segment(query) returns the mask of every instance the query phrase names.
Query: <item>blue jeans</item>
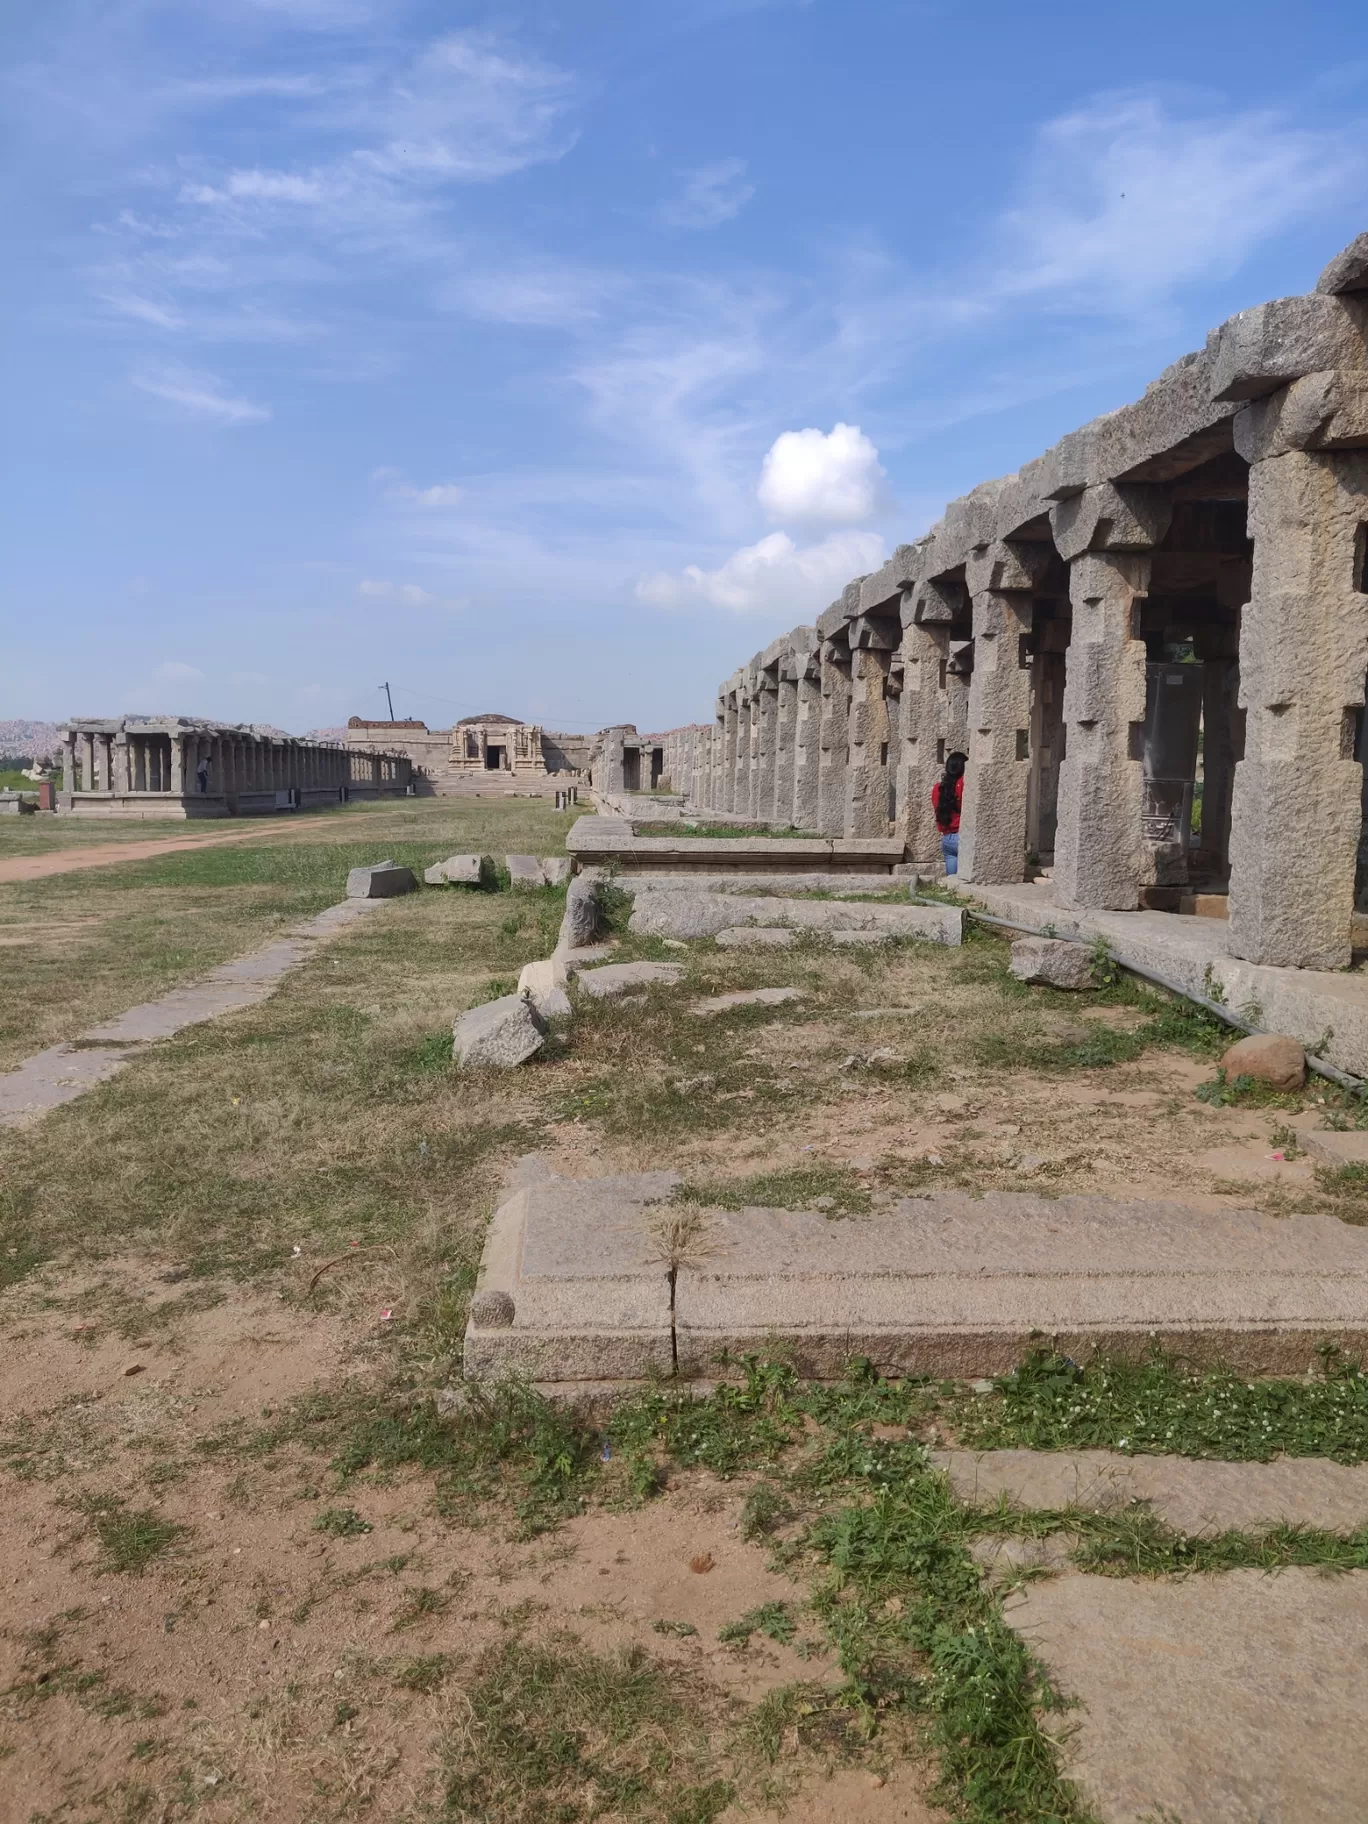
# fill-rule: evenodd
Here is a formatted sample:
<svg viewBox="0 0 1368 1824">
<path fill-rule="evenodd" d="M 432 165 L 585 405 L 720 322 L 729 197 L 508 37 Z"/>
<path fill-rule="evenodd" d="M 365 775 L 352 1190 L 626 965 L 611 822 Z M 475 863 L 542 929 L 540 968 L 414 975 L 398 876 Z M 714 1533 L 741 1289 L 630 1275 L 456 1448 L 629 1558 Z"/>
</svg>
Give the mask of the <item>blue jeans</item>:
<svg viewBox="0 0 1368 1824">
<path fill-rule="evenodd" d="M 941 841 L 942 853 L 947 876 L 957 875 L 959 846 L 959 832 L 942 833 Z"/>
</svg>

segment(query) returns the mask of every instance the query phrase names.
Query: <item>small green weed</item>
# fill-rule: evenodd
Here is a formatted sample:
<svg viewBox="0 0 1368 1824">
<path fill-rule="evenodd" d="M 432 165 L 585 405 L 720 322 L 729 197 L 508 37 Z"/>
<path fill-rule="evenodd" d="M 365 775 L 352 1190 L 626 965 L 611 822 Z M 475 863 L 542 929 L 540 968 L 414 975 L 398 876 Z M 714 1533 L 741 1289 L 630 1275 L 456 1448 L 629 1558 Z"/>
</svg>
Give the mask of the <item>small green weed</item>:
<svg viewBox="0 0 1368 1824">
<path fill-rule="evenodd" d="M 749 1542 L 768 1537 L 793 1517 L 793 1510 L 781 1491 L 770 1481 L 760 1481 L 752 1488 L 743 1505 L 741 1523 L 742 1537 Z"/>
<path fill-rule="evenodd" d="M 793 1210 L 816 1207 L 831 1215 L 861 1215 L 870 1212 L 870 1195 L 855 1172 L 848 1167 L 816 1165 L 755 1175 L 744 1179 L 682 1184 L 674 1192 L 677 1201 L 734 1211 L 748 1207 L 772 1207 Z"/>
<path fill-rule="evenodd" d="M 353 1507 L 341 1508 L 330 1508 L 320 1513 L 313 1521 L 313 1529 L 335 1537 L 351 1537 L 369 1533 L 372 1529 L 371 1524 L 363 1519 Z"/>
<path fill-rule="evenodd" d="M 652 1630 L 659 1635 L 675 1638 L 684 1638 L 697 1636 L 698 1630 L 694 1624 L 682 1620 L 658 1619 L 652 1623 Z"/>
<path fill-rule="evenodd" d="M 754 1633 L 759 1633 L 780 1644 L 791 1644 L 796 1634 L 796 1623 L 789 1605 L 781 1601 L 772 1601 L 752 1609 L 719 1630 L 718 1639 L 724 1644 L 746 1646 Z"/>
<path fill-rule="evenodd" d="M 412 1659 L 399 1666 L 394 1675 L 394 1683 L 402 1689 L 424 1694 L 439 1688 L 455 1669 L 456 1662 L 449 1654 L 437 1653 Z"/>
</svg>

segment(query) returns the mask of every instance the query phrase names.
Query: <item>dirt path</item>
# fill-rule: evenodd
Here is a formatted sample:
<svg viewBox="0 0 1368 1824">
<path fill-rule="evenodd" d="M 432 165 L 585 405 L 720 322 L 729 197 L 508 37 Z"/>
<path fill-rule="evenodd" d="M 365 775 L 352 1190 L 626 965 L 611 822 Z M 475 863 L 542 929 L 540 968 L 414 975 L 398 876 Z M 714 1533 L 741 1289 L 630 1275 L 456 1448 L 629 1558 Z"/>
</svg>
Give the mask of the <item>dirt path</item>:
<svg viewBox="0 0 1368 1824">
<path fill-rule="evenodd" d="M 153 858 L 160 855 L 199 847 L 216 846 L 250 839 L 265 833 L 261 826 L 220 834 L 159 838 L 142 841 L 96 844 L 88 847 L 57 850 L 44 854 L 0 860 L 0 884 L 39 879 L 81 869 Z M 298 819 L 289 828 L 298 828 Z"/>
</svg>

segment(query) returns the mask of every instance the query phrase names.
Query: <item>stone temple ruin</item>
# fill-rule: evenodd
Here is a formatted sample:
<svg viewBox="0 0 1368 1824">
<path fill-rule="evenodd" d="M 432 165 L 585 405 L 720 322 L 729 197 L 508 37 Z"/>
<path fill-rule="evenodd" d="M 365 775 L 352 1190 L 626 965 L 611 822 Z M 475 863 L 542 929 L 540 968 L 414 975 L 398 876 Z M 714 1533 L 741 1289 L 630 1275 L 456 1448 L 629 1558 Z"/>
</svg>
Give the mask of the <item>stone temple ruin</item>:
<svg viewBox="0 0 1368 1824">
<path fill-rule="evenodd" d="M 377 740 L 407 755 L 412 765 L 415 788 L 421 796 L 461 793 L 473 785 L 493 783 L 533 786 L 566 775 L 573 777 L 589 771 L 597 745 L 595 737 L 547 732 L 542 726 L 499 713 L 490 712 L 463 719 L 448 729 L 429 729 L 423 720 L 381 721 L 350 717 L 345 738 L 348 747 L 362 748 Z"/>
<path fill-rule="evenodd" d="M 407 792 L 412 766 L 406 755 L 377 749 L 345 750 L 333 744 L 253 728 L 192 718 L 127 716 L 113 719 L 74 719 L 60 731 L 63 782 L 55 804 L 59 812 L 87 817 L 150 818 L 209 818 L 268 812 Z"/>
<path fill-rule="evenodd" d="M 1350 962 L 1355 912 L 1368 907 L 1364 836 L 1365 680 L 1368 675 L 1368 233 L 1329 263 L 1313 294 L 1274 300 L 1234 316 L 1153 382 L 1140 400 L 1086 424 L 1021 469 L 952 502 L 938 524 L 871 574 L 854 579 L 817 621 L 778 638 L 721 684 L 713 723 L 657 736 L 662 776 L 697 809 L 840 837 L 897 836 L 911 860 L 934 865 L 939 847 L 929 796 L 949 751 L 967 752 L 959 872 L 965 886 L 1009 886 L 1045 872 L 1059 909 L 1174 909 L 1193 891 L 1228 895 L 1228 954 L 1251 963 L 1336 971 Z"/>
</svg>

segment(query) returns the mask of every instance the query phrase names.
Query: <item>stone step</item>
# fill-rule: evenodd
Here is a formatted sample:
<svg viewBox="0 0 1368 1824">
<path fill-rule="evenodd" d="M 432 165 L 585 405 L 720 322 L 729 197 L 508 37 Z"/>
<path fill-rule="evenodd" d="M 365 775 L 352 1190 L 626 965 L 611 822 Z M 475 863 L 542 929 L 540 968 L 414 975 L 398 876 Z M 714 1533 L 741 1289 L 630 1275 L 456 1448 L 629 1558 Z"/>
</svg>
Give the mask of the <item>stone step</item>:
<svg viewBox="0 0 1368 1824">
<path fill-rule="evenodd" d="M 1138 1356 L 1155 1344 L 1201 1362 L 1225 1361 L 1242 1373 L 1308 1373 L 1323 1341 L 1360 1354 L 1368 1343 L 1368 1233 L 1321 1214 L 1278 1218 L 1250 1211 L 1200 1212 L 1177 1203 L 991 1194 L 979 1199 L 952 1193 L 905 1199 L 889 1212 L 858 1220 L 768 1208 L 706 1209 L 673 1201 L 674 1175 L 654 1173 L 630 1178 L 546 1181 L 517 1191 L 497 1210 L 487 1241 L 464 1354 L 467 1376 L 520 1372 L 540 1381 L 634 1380 L 654 1374 L 715 1375 L 719 1355 L 782 1349 L 804 1376 L 837 1377 L 852 1356 L 866 1356 L 885 1372 L 973 1377 L 1003 1373 L 1043 1341 L 1077 1357 L 1099 1348 Z"/>
</svg>

